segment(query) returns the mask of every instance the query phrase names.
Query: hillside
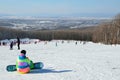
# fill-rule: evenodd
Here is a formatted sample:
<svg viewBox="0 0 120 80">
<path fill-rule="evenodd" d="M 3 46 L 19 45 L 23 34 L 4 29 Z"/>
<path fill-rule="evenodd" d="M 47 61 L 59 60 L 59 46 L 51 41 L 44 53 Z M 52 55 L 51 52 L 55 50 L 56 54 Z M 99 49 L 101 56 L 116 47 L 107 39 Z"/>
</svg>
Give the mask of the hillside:
<svg viewBox="0 0 120 80">
<path fill-rule="evenodd" d="M 98 44 L 90 42 L 88 42 L 85 44 L 82 42 L 77 41 L 77 46 L 76 43 L 75 45 L 76 41 L 64 41 L 63 44 L 61 40 L 56 40 L 58 41 L 45 42 L 43 41 L 39 43 L 35 44 L 34 43 L 30 44 L 23 44 L 21 45 L 21 49 L 23 49 L 27 50 L 27 56 L 35 62 L 39 62 L 40 61 L 44 63 L 44 68 L 41 70 L 32 70 L 30 73 L 26 74 L 20 74 L 16 72 L 7 72 L 5 68 L 6 68 L 6 66 L 11 64 L 15 64 L 17 56 L 19 55 L 20 51 L 21 50 L 17 50 L 17 46 L 14 46 L 13 50 L 9 50 L 9 46 L 0 46 L 0 55 L 0 64 L 1 62 L 0 71 L 0 79 L 5 80 L 29 80 L 72 80 L 120 80 L 120 56 L 119 51 L 120 53 L 120 46 L 118 45 L 114 46 L 108 45 Z M 57 47 L 56 45 L 57 42 Z"/>
</svg>

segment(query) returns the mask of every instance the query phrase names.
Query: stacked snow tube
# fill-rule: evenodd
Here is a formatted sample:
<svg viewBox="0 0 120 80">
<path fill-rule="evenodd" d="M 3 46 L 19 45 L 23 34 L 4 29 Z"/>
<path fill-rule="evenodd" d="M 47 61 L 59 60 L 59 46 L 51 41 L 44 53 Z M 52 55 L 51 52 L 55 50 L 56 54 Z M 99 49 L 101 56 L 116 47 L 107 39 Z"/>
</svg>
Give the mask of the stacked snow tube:
<svg viewBox="0 0 120 80">
<path fill-rule="evenodd" d="M 20 54 L 17 60 L 17 62 L 16 67 L 18 72 L 22 74 L 24 74 L 30 72 L 30 67 L 28 58 L 25 58 L 27 57 L 23 54 Z"/>
</svg>

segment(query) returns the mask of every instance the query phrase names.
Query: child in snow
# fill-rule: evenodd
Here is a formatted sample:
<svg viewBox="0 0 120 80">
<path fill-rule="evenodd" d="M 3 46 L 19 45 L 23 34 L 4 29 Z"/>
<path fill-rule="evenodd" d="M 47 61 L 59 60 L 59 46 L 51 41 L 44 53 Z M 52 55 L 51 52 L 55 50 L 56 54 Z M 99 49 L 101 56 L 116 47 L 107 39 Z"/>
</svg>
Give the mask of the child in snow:
<svg viewBox="0 0 120 80">
<path fill-rule="evenodd" d="M 34 68 L 33 62 L 31 60 L 30 61 L 28 57 L 26 57 L 26 51 L 24 50 L 23 49 L 17 59 L 16 66 L 16 68 L 19 73 L 24 74 L 30 72 L 30 69 Z"/>
</svg>

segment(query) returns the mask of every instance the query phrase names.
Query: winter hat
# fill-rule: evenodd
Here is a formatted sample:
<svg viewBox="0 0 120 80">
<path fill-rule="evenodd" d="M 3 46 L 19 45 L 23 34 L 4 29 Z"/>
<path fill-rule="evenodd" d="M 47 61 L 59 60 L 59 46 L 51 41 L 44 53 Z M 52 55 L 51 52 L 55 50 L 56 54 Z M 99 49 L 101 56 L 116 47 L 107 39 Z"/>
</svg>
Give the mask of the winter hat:
<svg viewBox="0 0 120 80">
<path fill-rule="evenodd" d="M 21 50 L 21 53 L 26 54 L 26 50 Z"/>
</svg>

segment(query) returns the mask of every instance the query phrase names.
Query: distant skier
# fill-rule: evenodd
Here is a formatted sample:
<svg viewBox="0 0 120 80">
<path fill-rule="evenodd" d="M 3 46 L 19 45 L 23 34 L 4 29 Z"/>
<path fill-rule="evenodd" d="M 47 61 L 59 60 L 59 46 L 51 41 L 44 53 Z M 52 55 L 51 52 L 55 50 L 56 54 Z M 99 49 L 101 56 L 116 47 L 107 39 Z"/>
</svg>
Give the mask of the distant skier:
<svg viewBox="0 0 120 80">
<path fill-rule="evenodd" d="M 10 50 L 13 50 L 13 41 L 11 41 L 10 46 Z"/>
<path fill-rule="evenodd" d="M 19 37 L 17 37 L 17 41 L 18 51 L 20 48 L 20 41 Z"/>
<path fill-rule="evenodd" d="M 62 45 L 64 42 L 65 41 L 62 41 Z"/>
<path fill-rule="evenodd" d="M 77 46 L 77 41 L 75 43 Z"/>
<path fill-rule="evenodd" d="M 34 68 L 33 62 L 27 57 L 26 56 L 26 50 L 22 50 L 20 54 L 17 59 L 16 64 L 16 68 L 19 73 L 24 74 L 30 72 L 30 70 Z"/>
<path fill-rule="evenodd" d="M 56 48 L 58 45 L 56 41 L 56 43 Z"/>
</svg>

